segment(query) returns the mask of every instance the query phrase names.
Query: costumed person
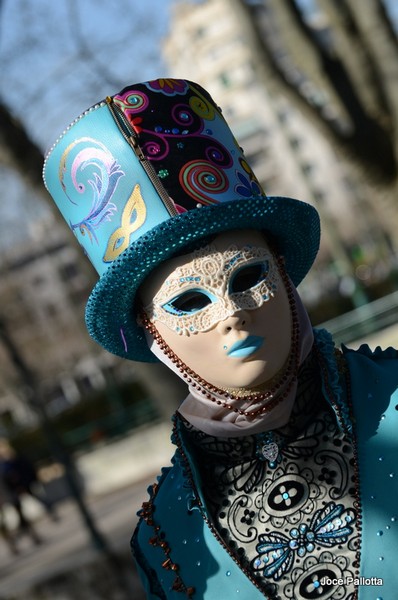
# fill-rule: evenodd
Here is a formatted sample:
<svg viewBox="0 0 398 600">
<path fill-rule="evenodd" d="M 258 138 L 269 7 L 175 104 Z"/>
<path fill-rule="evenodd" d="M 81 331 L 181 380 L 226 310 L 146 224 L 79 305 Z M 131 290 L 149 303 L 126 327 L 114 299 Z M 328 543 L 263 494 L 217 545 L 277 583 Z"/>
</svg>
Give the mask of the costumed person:
<svg viewBox="0 0 398 600">
<path fill-rule="evenodd" d="M 215 102 L 203 88 L 187 80 L 163 79 L 131 85 L 86 111 L 62 134 L 46 157 L 44 175 L 46 186 L 101 276 L 87 303 L 86 320 L 91 336 L 111 353 L 136 361 L 161 361 L 185 380 L 190 391 L 173 418 L 172 439 L 176 447 L 171 466 L 165 467 L 143 505 L 131 545 L 149 599 L 273 599 L 390 600 L 398 586 L 395 558 L 398 547 L 398 476 L 396 472 L 398 412 L 398 352 L 393 349 L 336 349 L 328 332 L 313 330 L 296 288 L 311 267 L 318 251 L 320 231 L 318 213 L 310 204 L 286 197 L 266 197 Z"/>
<path fill-rule="evenodd" d="M 25 495 L 29 495 L 37 500 L 41 503 L 52 520 L 57 521 L 58 517 L 54 503 L 47 496 L 39 477 L 34 463 L 22 454 L 17 452 L 7 439 L 0 439 L 0 470 L 2 475 L 3 481 L 9 492 L 14 498 L 19 499 Z"/>
</svg>

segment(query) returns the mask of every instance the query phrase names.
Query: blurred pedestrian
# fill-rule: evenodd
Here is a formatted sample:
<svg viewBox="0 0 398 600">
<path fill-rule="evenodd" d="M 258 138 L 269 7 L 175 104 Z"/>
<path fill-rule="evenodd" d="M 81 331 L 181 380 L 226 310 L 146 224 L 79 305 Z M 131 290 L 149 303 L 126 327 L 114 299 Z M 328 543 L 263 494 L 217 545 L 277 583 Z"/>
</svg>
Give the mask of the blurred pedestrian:
<svg viewBox="0 0 398 600">
<path fill-rule="evenodd" d="M 25 494 L 29 495 L 39 501 L 43 506 L 48 514 L 53 520 L 57 520 L 57 516 L 55 504 L 48 497 L 43 485 L 39 479 L 35 466 L 26 456 L 16 452 L 9 442 L 4 439 L 0 439 L 0 460 L 2 463 L 3 481 L 9 491 L 19 497 Z"/>
<path fill-rule="evenodd" d="M 20 498 L 26 493 L 31 493 L 30 488 L 37 479 L 36 473 L 33 464 L 28 460 L 21 456 L 19 456 L 11 445 L 6 439 L 0 439 L 0 476 L 4 502 L 2 514 L 2 531 L 4 536 L 12 551 L 16 553 L 18 550 L 16 542 L 16 538 L 23 534 L 28 535 L 36 545 L 42 541 L 33 524 L 25 514 L 23 504 Z M 4 508 L 8 505 L 13 507 L 17 514 L 18 522 L 15 532 L 11 532 L 7 525 Z"/>
<path fill-rule="evenodd" d="M 7 517 L 7 507 L 12 506 L 12 499 L 8 490 L 6 486 L 4 485 L 2 477 L 0 476 L 0 533 L 10 550 L 14 554 L 18 554 L 18 549 L 16 537 L 17 537 L 16 532 L 11 527 Z M 1 475 L 1 467 L 0 469 L 0 473 Z"/>
</svg>

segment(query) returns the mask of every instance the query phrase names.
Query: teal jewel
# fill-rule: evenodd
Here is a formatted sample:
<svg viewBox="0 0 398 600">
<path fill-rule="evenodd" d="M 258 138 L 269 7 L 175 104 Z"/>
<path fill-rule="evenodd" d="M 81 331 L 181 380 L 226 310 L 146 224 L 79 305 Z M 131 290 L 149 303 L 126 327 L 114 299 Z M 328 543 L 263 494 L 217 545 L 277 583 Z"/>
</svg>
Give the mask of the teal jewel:
<svg viewBox="0 0 398 600">
<path fill-rule="evenodd" d="M 310 543 L 309 542 L 306 546 L 306 550 L 309 552 L 312 552 L 313 551 L 315 547 L 314 544 Z"/>
<path fill-rule="evenodd" d="M 163 178 L 165 178 L 169 175 L 169 171 L 166 169 L 161 169 L 158 173 L 159 178 L 165 179 Z"/>
</svg>

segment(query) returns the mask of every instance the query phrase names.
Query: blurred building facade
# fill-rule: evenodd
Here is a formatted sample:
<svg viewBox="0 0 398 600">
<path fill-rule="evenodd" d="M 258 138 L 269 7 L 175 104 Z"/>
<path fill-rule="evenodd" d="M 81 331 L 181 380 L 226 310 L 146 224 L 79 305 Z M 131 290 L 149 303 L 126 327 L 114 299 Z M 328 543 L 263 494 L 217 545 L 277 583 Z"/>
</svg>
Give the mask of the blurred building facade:
<svg viewBox="0 0 398 600">
<path fill-rule="evenodd" d="M 261 57 L 253 40 L 253 30 L 239 0 L 204 0 L 193 4 L 184 0 L 176 1 L 173 9 L 169 36 L 164 41 L 164 56 L 174 77 L 181 77 L 196 81 L 208 90 L 219 105 L 267 194 L 291 196 L 315 204 L 320 214 L 323 227 L 321 249 L 314 268 L 300 288 L 306 304 L 314 305 L 324 296 L 338 294 L 355 295 L 358 286 L 383 279 L 390 271 L 393 249 L 377 213 L 366 200 L 369 193 L 351 178 L 347 165 L 339 160 L 328 142 L 314 126 L 283 96 L 265 81 L 261 71 Z"/>
<path fill-rule="evenodd" d="M 15 243 L 2 248 L 2 258 L 0 264 L 0 317 L 2 328 L 2 335 L 0 339 L 0 433 L 11 431 L 16 427 L 34 425 L 37 421 L 37 416 L 27 402 L 29 377 L 24 377 L 24 366 L 33 375 L 41 397 L 45 402 L 50 416 L 55 415 L 78 402 L 86 395 L 104 388 L 110 375 L 119 377 L 121 361 L 104 351 L 90 339 L 84 325 L 84 307 L 92 286 L 92 280 L 81 268 L 81 259 L 78 246 L 73 244 L 66 228 L 57 222 L 50 211 L 44 211 L 38 219 L 30 221 L 30 235 L 24 236 L 23 241 L 15 233 Z M 5 337 L 9 340 L 15 351 L 16 357 L 5 342 Z"/>
</svg>

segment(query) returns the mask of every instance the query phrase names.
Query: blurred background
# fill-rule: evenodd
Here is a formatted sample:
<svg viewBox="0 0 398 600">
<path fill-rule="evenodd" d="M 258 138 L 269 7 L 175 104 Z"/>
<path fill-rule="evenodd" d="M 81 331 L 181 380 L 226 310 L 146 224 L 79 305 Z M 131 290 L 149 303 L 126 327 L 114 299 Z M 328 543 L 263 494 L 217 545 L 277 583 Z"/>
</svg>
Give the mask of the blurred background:
<svg viewBox="0 0 398 600">
<path fill-rule="evenodd" d="M 84 325 L 84 306 L 97 277 L 44 188 L 41 177 L 43 158 L 59 135 L 83 110 L 132 83 L 158 77 L 185 78 L 199 82 L 216 99 L 267 194 L 297 197 L 315 205 L 322 219 L 322 245 L 314 268 L 299 289 L 315 326 L 326 326 L 340 343 L 358 346 L 365 337 L 372 345 L 398 345 L 398 205 L 397 198 L 398 102 L 398 3 L 393 0 L 195 0 L 119 0 L 118 4 L 100 0 L 0 0 L 0 178 L 0 439 L 0 466 L 20 456 L 32 466 L 31 483 L 19 491 L 20 508 L 4 485 L 0 489 L 0 600 L 142 598 L 128 547 L 138 508 L 146 496 L 145 487 L 171 456 L 168 419 L 186 393 L 183 385 L 163 367 L 124 361 L 106 353 L 89 338 Z"/>
</svg>

